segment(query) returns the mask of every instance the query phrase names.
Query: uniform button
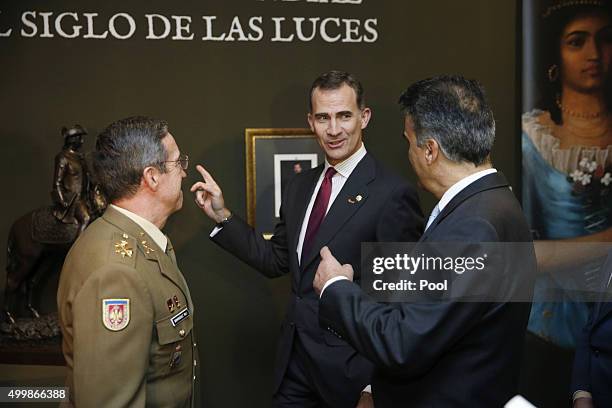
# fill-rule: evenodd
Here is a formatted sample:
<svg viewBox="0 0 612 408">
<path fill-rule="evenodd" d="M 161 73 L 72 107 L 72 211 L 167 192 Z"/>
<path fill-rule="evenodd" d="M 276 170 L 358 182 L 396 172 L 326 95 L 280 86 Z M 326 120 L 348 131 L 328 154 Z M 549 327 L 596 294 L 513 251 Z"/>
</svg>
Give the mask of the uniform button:
<svg viewBox="0 0 612 408">
<path fill-rule="evenodd" d="M 194 358 L 193 365 L 196 366 L 197 366 L 197 362 Z"/>
<path fill-rule="evenodd" d="M 193 343 L 193 347 L 197 347 L 196 343 Z"/>
<path fill-rule="evenodd" d="M 295 326 L 295 323 L 293 322 L 288 323 L 291 325 L 289 326 Z"/>
<path fill-rule="evenodd" d="M 179 336 L 184 337 L 185 335 L 185 331 L 186 330 L 182 329 L 180 330 L 179 331 Z"/>
<path fill-rule="evenodd" d="M 595 349 L 594 352 L 595 356 L 598 357 L 599 357 L 600 352 L 599 349 Z"/>
</svg>

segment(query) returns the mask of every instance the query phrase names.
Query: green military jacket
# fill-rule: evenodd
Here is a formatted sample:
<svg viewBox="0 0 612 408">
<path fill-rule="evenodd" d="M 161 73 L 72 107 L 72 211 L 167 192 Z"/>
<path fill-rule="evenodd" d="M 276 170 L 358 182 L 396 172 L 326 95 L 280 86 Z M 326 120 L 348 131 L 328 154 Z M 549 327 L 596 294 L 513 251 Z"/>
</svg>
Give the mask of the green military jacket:
<svg viewBox="0 0 612 408">
<path fill-rule="evenodd" d="M 177 265 L 170 243 L 167 254 L 133 221 L 110 206 L 104 215 L 91 224 L 81 235 L 68 253 L 61 273 L 57 299 L 63 342 L 62 346 L 68 369 L 67 384 L 70 388 L 71 402 L 77 407 L 145 407 L 186 407 L 192 405 L 196 378 L 196 345 L 193 335 L 194 309 L 187 284 Z"/>
</svg>

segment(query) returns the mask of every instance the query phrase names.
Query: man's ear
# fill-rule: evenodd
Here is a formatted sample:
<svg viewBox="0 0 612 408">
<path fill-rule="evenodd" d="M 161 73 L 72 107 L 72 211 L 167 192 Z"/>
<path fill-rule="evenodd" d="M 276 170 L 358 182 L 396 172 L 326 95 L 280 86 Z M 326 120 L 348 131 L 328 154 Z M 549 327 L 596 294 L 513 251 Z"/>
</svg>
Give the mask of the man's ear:
<svg viewBox="0 0 612 408">
<path fill-rule="evenodd" d="M 307 115 L 307 119 L 311 130 L 314 134 L 315 131 L 314 126 L 314 118 L 312 113 L 310 111 Z"/>
<path fill-rule="evenodd" d="M 424 146 L 425 157 L 427 164 L 433 164 L 437 160 L 440 153 L 440 147 L 438 143 L 435 139 L 427 139 Z"/>
<path fill-rule="evenodd" d="M 142 183 L 145 186 L 149 189 L 156 192 L 159 187 L 159 180 L 161 173 L 158 168 L 152 166 L 148 166 L 143 170 Z"/>
<path fill-rule="evenodd" d="M 366 128 L 370 120 L 371 116 L 372 113 L 370 108 L 366 107 L 361 112 L 361 118 L 360 116 L 361 124 L 361 128 L 362 130 Z"/>
</svg>

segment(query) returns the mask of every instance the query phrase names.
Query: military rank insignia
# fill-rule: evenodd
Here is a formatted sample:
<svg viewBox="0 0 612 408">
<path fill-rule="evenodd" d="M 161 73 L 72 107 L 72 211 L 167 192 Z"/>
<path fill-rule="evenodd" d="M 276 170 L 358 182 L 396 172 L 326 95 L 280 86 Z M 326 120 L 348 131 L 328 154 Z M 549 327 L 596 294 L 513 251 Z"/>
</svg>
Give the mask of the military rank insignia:
<svg viewBox="0 0 612 408">
<path fill-rule="evenodd" d="M 115 253 L 120 254 L 124 259 L 127 255 L 127 257 L 131 258 L 133 253 L 133 249 L 129 246 L 129 242 L 126 240 L 130 237 L 125 233 L 122 235 L 122 239 L 118 242 L 114 244 L 115 249 Z"/>
<path fill-rule="evenodd" d="M 167 299 L 167 305 L 169 312 L 173 313 L 174 312 L 176 307 L 175 306 L 172 299 Z"/>
<path fill-rule="evenodd" d="M 153 252 L 155 252 L 155 251 L 149 244 L 145 238 L 145 234 L 144 232 L 140 232 L 141 244 L 144 250 L 146 255 L 148 255 Z"/>
<path fill-rule="evenodd" d="M 167 304 L 168 310 L 172 313 L 176 310 L 181 307 L 181 303 L 177 295 L 175 295 L 171 298 L 167 299 Z"/>
<path fill-rule="evenodd" d="M 119 331 L 123 329 L 128 325 L 130 318 L 129 299 L 102 299 L 102 320 L 105 327 L 112 331 Z"/>
</svg>

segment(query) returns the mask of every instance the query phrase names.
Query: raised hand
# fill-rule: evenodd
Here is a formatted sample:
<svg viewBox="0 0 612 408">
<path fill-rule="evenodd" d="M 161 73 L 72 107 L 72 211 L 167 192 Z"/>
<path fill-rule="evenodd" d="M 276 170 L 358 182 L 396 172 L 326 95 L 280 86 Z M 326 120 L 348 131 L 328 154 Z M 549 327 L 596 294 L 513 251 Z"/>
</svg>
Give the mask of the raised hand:
<svg viewBox="0 0 612 408">
<path fill-rule="evenodd" d="M 191 192 L 195 193 L 195 203 L 203 210 L 206 215 L 217 223 L 229 217 L 231 213 L 225 206 L 223 195 L 221 189 L 206 169 L 202 165 L 197 165 L 196 168 L 198 172 L 202 175 L 203 181 L 196 182 L 190 189 Z"/>
</svg>

